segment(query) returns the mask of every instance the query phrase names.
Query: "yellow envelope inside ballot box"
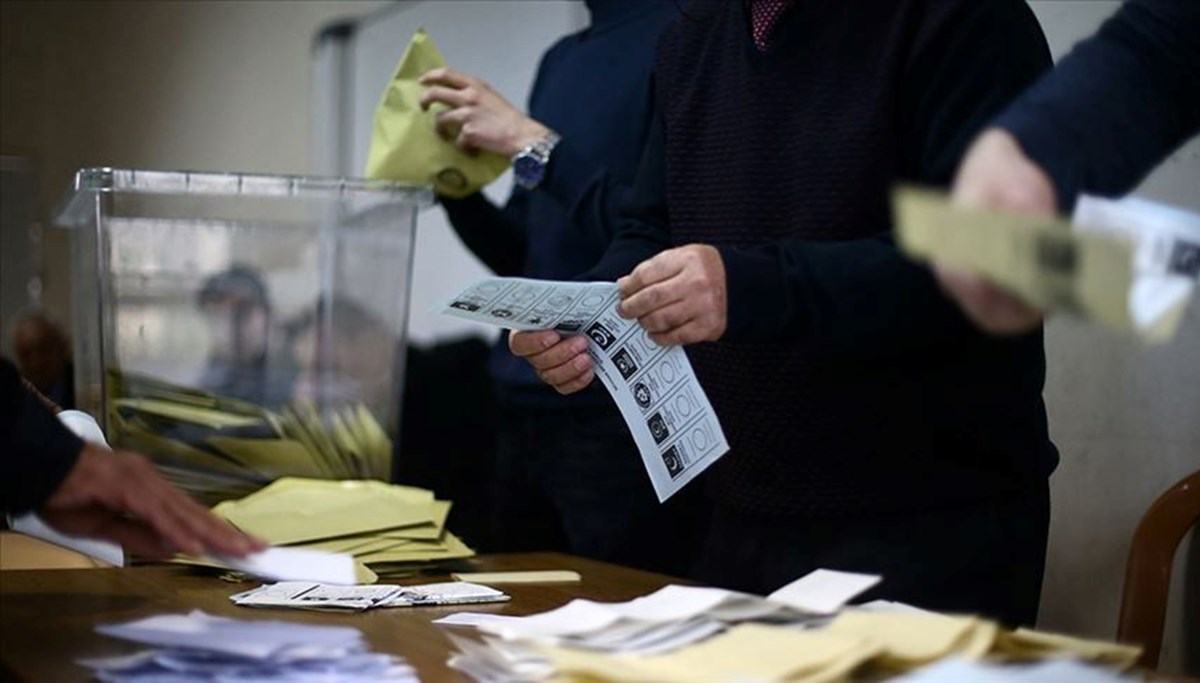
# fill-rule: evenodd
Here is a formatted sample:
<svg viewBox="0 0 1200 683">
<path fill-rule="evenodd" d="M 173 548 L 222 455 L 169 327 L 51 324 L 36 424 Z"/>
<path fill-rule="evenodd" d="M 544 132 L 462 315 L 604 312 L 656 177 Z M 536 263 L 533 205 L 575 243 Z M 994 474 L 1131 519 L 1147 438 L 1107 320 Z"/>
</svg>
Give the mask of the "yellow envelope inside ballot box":
<svg viewBox="0 0 1200 683">
<path fill-rule="evenodd" d="M 375 114 L 365 175 L 369 178 L 433 185 L 439 194 L 459 198 L 472 194 L 494 180 L 508 168 L 509 160 L 502 156 L 486 152 L 470 155 L 460 150 L 453 141 L 443 140 L 435 131 L 435 117 L 441 106 L 436 104 L 427 111 L 422 110 L 419 103 L 423 88 L 418 82 L 420 76 L 432 69 L 445 66 L 446 62 L 424 29 L 419 29 L 412 38 L 384 92 Z"/>
<path fill-rule="evenodd" d="M 569 680 L 613 681 L 647 683 L 693 683 L 697 681 L 800 681 L 812 683 L 839 680 L 879 652 L 877 648 L 861 638 L 831 633 L 757 624 L 742 624 L 708 640 L 665 654 L 647 656 L 613 655 L 573 648 L 549 647 L 543 649 L 558 671 Z"/>
</svg>

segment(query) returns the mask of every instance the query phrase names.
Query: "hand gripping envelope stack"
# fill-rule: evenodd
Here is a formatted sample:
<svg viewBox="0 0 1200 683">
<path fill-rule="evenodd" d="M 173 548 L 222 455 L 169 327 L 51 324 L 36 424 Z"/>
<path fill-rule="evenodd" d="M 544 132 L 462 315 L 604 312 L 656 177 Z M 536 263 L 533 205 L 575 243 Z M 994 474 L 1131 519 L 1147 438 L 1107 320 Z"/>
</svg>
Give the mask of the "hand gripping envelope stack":
<svg viewBox="0 0 1200 683">
<path fill-rule="evenodd" d="M 1200 215 L 1135 198 L 1112 200 L 1082 195 L 1071 222 L 1050 218 L 961 207 L 932 192 L 902 187 L 895 192 L 893 200 L 899 244 L 912 258 L 930 260 L 982 275 L 1044 310 L 1068 312 L 1119 330 L 1131 331 L 1149 342 L 1165 342 L 1175 333 L 1200 276 Z"/>
<path fill-rule="evenodd" d="M 638 322 L 621 318 L 616 310 L 620 300 L 615 282 L 565 282 L 510 278 L 488 278 L 475 283 L 439 309 L 442 314 L 516 330 L 555 330 L 565 335 L 585 335 L 598 378 L 613 397 L 634 438 L 660 502 L 666 500 L 728 451 L 728 444 L 716 416 L 681 347 L 661 347 L 650 339 Z"/>
<path fill-rule="evenodd" d="M 944 681 L 1079 682 L 1102 683 L 1134 680 L 1121 675 L 1141 654 L 1138 648 L 1023 630 L 1008 632 L 989 621 L 974 617 L 944 615 L 893 602 L 877 601 L 849 608 L 846 603 L 881 580 L 877 576 L 818 570 L 764 597 L 716 588 L 671 585 L 628 602 L 610 603 L 577 600 L 545 613 L 522 617 L 466 612 L 437 619 L 459 650 L 448 663 L 477 681 L 515 681 L 677 683 L 704 681 L 785 681 L 890 680 L 898 676 L 910 683 L 939 683 Z"/>
</svg>

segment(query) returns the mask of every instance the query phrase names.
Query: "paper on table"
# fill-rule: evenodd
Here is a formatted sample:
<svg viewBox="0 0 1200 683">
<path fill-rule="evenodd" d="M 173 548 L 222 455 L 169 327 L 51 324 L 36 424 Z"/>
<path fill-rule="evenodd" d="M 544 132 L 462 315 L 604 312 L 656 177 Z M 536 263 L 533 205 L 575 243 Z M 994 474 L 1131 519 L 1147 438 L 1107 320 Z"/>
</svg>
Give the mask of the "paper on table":
<svg viewBox="0 0 1200 683">
<path fill-rule="evenodd" d="M 758 681 L 806 680 L 835 668 L 841 674 L 868 660 L 876 652 L 869 644 L 857 639 L 824 633 L 746 623 L 733 628 L 726 633 L 668 654 L 639 657 L 596 653 L 558 647 L 547 647 L 543 650 L 560 673 L 575 674 L 599 681 L 653 681 L 662 683 L 697 681 L 697 672 L 702 672 L 705 680 Z"/>
<path fill-rule="evenodd" d="M 972 661 L 960 658 L 951 658 L 925 667 L 893 679 L 891 683 L 961 683 L 966 680 L 975 683 L 1134 683 L 1141 678 L 1127 677 L 1105 668 L 1069 659 L 1059 659 L 1025 665 L 1007 665 L 991 662 Z"/>
<path fill-rule="evenodd" d="M 293 581 L 267 585 L 231 596 L 231 601 L 241 606 L 284 607 L 312 609 L 338 608 L 360 610 L 378 607 L 426 606 L 502 602 L 510 599 L 506 593 L 484 586 L 461 582 L 453 582 L 408 586 L 389 585 L 355 586 L 342 586 Z"/>
<path fill-rule="evenodd" d="M 470 612 L 456 612 L 432 621 L 431 623 L 448 626 L 462 626 L 477 627 L 486 623 L 498 623 L 518 621 L 521 617 L 506 615 Z"/>
<path fill-rule="evenodd" d="M 865 639 L 883 648 L 879 659 L 882 665 L 898 668 L 910 668 L 955 654 L 975 658 L 982 657 L 991 649 L 996 632 L 994 625 L 969 617 L 960 617 L 931 613 L 886 613 L 849 610 L 842 613 L 825 628 L 829 632 Z M 976 637 L 982 628 L 985 637 Z"/>
<path fill-rule="evenodd" d="M 880 582 L 881 576 L 819 569 L 776 590 L 768 596 L 768 600 L 785 604 L 802 612 L 813 614 L 833 614 L 843 607 L 847 602 Z"/>
<path fill-rule="evenodd" d="M 508 158 L 487 151 L 470 155 L 458 149 L 454 142 L 441 139 L 436 132 L 435 116 L 445 108 L 438 104 L 426 111 L 420 107 L 420 98 L 424 88 L 417 80 L 427 71 L 447 65 L 445 60 L 425 31 L 421 28 L 413 35 L 375 111 L 365 177 L 404 181 L 435 186 L 439 193 L 453 197 L 463 197 L 476 191 L 491 182 L 508 168 Z"/>
<path fill-rule="evenodd" d="M 1043 309 L 1075 313 L 1118 329 L 1134 331 L 1149 341 L 1169 340 L 1182 316 L 1200 270 L 1200 217 L 1138 200 L 1111 202 L 1084 197 L 1072 225 L 1060 219 L 960 207 L 937 193 L 902 187 L 895 192 L 893 200 L 899 242 L 908 255 L 979 273 Z"/>
<path fill-rule="evenodd" d="M 218 564 L 269 580 L 282 581 L 311 581 L 330 584 L 351 585 L 356 583 L 355 561 L 351 555 L 290 548 L 273 547 L 243 558 L 223 557 L 208 558 Z"/>
<path fill-rule="evenodd" d="M 588 351 L 599 379 L 612 396 L 632 434 L 659 500 L 666 500 L 728 451 L 728 444 L 718 420 L 681 347 L 662 347 L 653 342 L 637 322 L 622 318 L 615 312 L 620 299 L 615 283 L 593 282 L 589 283 L 545 281 L 516 278 L 488 278 L 475 283 L 440 309 L 443 314 L 516 330 L 553 329 L 565 335 L 588 335 Z"/>
<path fill-rule="evenodd" d="M 581 581 L 581 575 L 577 572 L 566 570 L 537 570 L 533 571 L 479 572 L 451 573 L 452 578 L 459 581 L 487 584 L 529 583 L 576 583 Z"/>
</svg>

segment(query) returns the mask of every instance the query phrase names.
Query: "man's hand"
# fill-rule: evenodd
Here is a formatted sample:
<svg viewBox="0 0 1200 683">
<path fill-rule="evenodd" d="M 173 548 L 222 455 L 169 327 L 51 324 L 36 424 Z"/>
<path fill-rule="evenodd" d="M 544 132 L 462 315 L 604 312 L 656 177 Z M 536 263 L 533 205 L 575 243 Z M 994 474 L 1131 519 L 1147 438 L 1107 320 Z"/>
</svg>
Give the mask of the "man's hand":
<svg viewBox="0 0 1200 683">
<path fill-rule="evenodd" d="M 181 551 L 193 555 L 216 554 L 240 557 L 264 547 L 262 542 L 242 534 L 165 480 L 143 456 L 126 451 L 113 452 L 95 444 L 87 443 L 71 471 L 38 513 L 47 524 L 68 535 L 98 538 L 118 543 L 133 553 L 153 559 L 167 558 Z"/>
<path fill-rule="evenodd" d="M 1002 129 L 991 129 L 983 133 L 970 148 L 960 167 L 954 184 L 953 197 L 956 202 L 965 205 L 1050 216 L 1056 212 L 1056 198 L 1052 183 L 1043 170 L 1025 156 L 1015 139 Z M 936 264 L 935 271 L 941 287 L 981 329 L 993 334 L 1019 334 L 1031 331 L 1041 324 L 1044 313 L 1014 295 L 973 274 Z"/>
<path fill-rule="evenodd" d="M 593 363 L 587 353 L 587 337 L 575 336 L 564 338 L 555 331 L 543 331 L 525 332 L 513 331 L 509 337 L 509 348 L 515 355 L 525 358 L 535 369 L 539 378 L 564 395 L 582 390 L 592 382 L 594 375 Z"/>
<path fill-rule="evenodd" d="M 727 324 L 727 293 L 725 268 L 719 252 L 713 246 L 694 244 L 665 251 L 638 265 L 631 274 L 617 281 L 622 299 L 618 313 L 627 318 L 636 318 L 655 343 L 665 346 L 717 340 L 724 334 Z"/>
<path fill-rule="evenodd" d="M 548 134 L 550 130 L 513 106 L 482 80 L 446 67 L 430 70 L 421 77 L 418 82 L 426 88 L 420 99 L 420 106 L 427 111 L 435 102 L 448 107 L 436 115 L 437 132 L 443 139 L 454 140 L 459 148 L 468 153 L 473 153 L 483 150 L 510 157 Z"/>
</svg>

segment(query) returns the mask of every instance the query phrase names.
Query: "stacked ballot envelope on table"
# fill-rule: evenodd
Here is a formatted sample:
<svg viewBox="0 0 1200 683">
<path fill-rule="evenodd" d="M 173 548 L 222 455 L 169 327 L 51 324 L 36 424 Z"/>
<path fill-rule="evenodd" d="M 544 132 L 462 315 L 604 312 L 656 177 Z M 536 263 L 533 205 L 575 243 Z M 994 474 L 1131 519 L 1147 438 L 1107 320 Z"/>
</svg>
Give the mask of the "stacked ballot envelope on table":
<svg viewBox="0 0 1200 683">
<path fill-rule="evenodd" d="M 826 571 L 822 577 L 807 577 L 765 598 L 721 589 L 668 586 L 650 595 L 619 604 L 577 600 L 555 610 L 526 617 L 465 613 L 440 618 L 436 624 L 476 628 L 474 635 L 449 633 L 459 650 L 449 664 L 479 681 L 530 680 L 660 683 L 703 681 L 789 681 L 882 680 L 950 660 L 999 665 L 1016 682 L 1021 674 L 1043 675 L 1042 668 L 1021 665 L 1045 660 L 1069 659 L 1080 680 L 1120 680 L 1119 672 L 1135 664 L 1140 648 L 1023 630 L 1010 632 L 985 619 L 934 613 L 900 604 L 878 601 L 857 607 L 844 607 L 847 600 L 873 584 L 868 578 Z M 970 664 L 958 666 L 955 671 L 970 670 Z"/>
<path fill-rule="evenodd" d="M 1056 218 L 964 207 L 953 204 L 947 197 L 914 188 L 899 188 L 893 199 L 899 245 L 911 256 L 980 275 L 1045 310 L 1071 313 L 1116 329 L 1131 331 L 1150 342 L 1169 340 L 1181 321 L 1200 275 L 1200 215 L 1138 199 L 1110 200 L 1086 196 L 1080 198 L 1071 222 Z"/>
<path fill-rule="evenodd" d="M 475 552 L 445 527 L 452 503 L 435 499 L 433 492 L 423 489 L 368 480 L 334 481 L 285 477 L 242 499 L 223 502 L 212 509 L 237 527 L 274 545 L 352 555 L 360 566 L 359 583 L 372 583 L 380 576 L 407 575 L 427 563 L 467 558 Z M 185 562 L 204 564 L 187 558 Z"/>
</svg>

